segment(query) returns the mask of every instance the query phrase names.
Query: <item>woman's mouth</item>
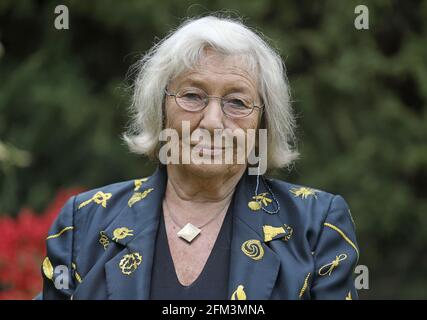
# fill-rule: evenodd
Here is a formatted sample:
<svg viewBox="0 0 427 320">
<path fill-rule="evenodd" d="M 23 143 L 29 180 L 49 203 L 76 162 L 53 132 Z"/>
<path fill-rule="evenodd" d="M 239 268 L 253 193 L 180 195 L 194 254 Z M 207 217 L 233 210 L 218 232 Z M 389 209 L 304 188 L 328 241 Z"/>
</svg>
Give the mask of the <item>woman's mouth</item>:
<svg viewBox="0 0 427 320">
<path fill-rule="evenodd" d="M 193 146 L 192 150 L 199 153 L 199 155 L 209 156 L 213 156 L 221 154 L 224 152 L 225 148 L 221 147 L 211 146 L 210 146 L 197 145 Z"/>
</svg>

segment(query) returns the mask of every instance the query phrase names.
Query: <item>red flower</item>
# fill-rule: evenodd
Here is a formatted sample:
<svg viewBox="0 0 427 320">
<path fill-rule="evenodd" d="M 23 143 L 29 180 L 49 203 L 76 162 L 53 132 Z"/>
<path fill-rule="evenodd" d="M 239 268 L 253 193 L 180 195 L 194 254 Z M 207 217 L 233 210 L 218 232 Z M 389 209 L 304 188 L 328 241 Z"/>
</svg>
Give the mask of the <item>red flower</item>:
<svg viewBox="0 0 427 320">
<path fill-rule="evenodd" d="M 45 256 L 45 240 L 47 236 L 49 228 L 65 203 L 71 196 L 84 191 L 81 189 L 72 189 L 58 192 L 54 200 L 46 209 L 42 214 L 37 214 L 30 209 L 26 208 L 21 209 L 16 219 L 5 216 L 0 216 L 0 229 L 2 233 L 2 238 L 0 242 L 0 299 L 31 299 L 39 293 L 42 289 L 42 279 L 40 271 L 40 266 Z"/>
</svg>

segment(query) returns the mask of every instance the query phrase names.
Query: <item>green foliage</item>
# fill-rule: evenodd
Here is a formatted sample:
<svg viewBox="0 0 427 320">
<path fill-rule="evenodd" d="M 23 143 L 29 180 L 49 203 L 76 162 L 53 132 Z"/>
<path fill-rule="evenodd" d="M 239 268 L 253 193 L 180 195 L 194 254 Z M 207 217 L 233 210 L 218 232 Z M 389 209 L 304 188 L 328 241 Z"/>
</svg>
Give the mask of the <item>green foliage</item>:
<svg viewBox="0 0 427 320">
<path fill-rule="evenodd" d="M 0 174 L 0 212 L 17 213 L 21 206 L 31 206 L 39 212 L 52 198 L 58 188 L 80 185 L 88 188 L 150 174 L 154 167 L 148 160 L 130 154 L 119 138 L 126 125 L 129 97 L 127 71 L 139 56 L 186 17 L 224 9 L 243 15 L 245 23 L 267 35 L 271 44 L 279 49 L 286 62 L 299 126 L 298 133 L 301 158 L 291 174 L 284 170 L 278 174 L 280 178 L 340 194 L 348 201 L 356 223 L 361 253 L 360 264 L 368 265 L 370 272 L 370 290 L 360 291 L 361 298 L 427 298 L 427 283 L 424 273 L 427 267 L 426 243 L 427 227 L 427 130 L 426 111 L 427 89 L 427 19 L 427 3 L 422 1 L 369 1 L 370 30 L 355 30 L 354 24 L 356 1 L 199 1 L 197 5 L 187 1 L 61 1 L 70 9 L 70 30 L 58 31 L 53 26 L 55 1 L 6 1 L 0 2 L 0 143 L 28 161 L 2 163 Z"/>
</svg>

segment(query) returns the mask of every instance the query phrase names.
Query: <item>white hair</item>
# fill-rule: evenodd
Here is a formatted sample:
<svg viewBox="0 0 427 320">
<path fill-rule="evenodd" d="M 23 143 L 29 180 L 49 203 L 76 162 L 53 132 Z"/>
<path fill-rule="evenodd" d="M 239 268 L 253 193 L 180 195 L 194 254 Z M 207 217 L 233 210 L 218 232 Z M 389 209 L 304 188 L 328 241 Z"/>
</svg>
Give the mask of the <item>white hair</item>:
<svg viewBox="0 0 427 320">
<path fill-rule="evenodd" d="M 267 164 L 268 170 L 284 167 L 291 168 L 291 164 L 297 159 L 299 154 L 296 150 L 296 141 L 294 132 L 295 121 L 290 102 L 290 93 L 284 63 L 278 53 L 267 44 L 257 32 L 244 25 L 241 21 L 226 17 L 219 17 L 210 15 L 199 18 L 189 18 L 180 26 L 176 30 L 172 30 L 167 36 L 152 47 L 136 64 L 137 76 L 133 86 L 133 96 L 131 108 L 132 119 L 123 138 L 131 151 L 140 154 L 156 159 L 160 146 L 159 136 L 164 124 L 164 91 L 170 80 L 195 66 L 203 55 L 206 48 L 210 48 L 219 53 L 227 55 L 238 54 L 244 56 L 251 73 L 255 75 L 258 81 L 258 92 L 264 104 L 264 118 L 261 127 L 266 128 L 268 133 L 267 156 Z"/>
</svg>

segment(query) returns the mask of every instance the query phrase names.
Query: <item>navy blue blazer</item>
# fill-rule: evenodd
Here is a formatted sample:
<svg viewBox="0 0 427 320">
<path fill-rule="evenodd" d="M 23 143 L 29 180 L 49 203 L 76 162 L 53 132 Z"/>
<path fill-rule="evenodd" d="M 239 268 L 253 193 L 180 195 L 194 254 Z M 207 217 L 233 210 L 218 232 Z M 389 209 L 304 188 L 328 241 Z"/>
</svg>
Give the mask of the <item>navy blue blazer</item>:
<svg viewBox="0 0 427 320">
<path fill-rule="evenodd" d="M 233 231 L 230 258 L 230 270 L 228 282 L 228 295 L 230 299 L 354 299 L 358 296 L 354 286 L 353 274 L 359 255 L 355 234 L 354 224 L 347 204 L 341 196 L 261 176 L 258 193 L 255 193 L 257 177 L 249 175 L 247 169 L 236 187 L 233 197 Z M 155 240 L 167 178 L 166 168 L 161 164 L 151 177 L 116 183 L 82 193 L 70 198 L 51 227 L 47 241 L 47 256 L 42 263 L 43 291 L 39 298 L 46 299 L 148 299 L 149 295 Z M 280 210 L 275 214 L 267 213 L 278 206 Z"/>
</svg>

